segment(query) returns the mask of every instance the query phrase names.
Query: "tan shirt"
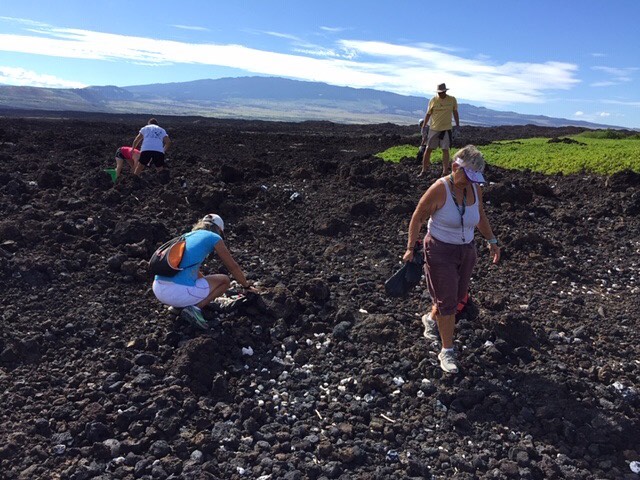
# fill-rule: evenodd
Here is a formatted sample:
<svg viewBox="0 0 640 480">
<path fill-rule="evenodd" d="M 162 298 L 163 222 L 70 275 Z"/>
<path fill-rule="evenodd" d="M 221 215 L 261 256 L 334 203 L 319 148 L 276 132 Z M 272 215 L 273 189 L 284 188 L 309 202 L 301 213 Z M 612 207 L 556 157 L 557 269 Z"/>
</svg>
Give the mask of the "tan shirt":
<svg viewBox="0 0 640 480">
<path fill-rule="evenodd" d="M 454 111 L 457 111 L 457 101 L 455 97 L 448 95 L 441 99 L 438 95 L 432 98 L 429 103 L 427 113 L 431 115 L 430 122 L 430 130 L 443 131 L 452 129 L 452 116 Z"/>
</svg>

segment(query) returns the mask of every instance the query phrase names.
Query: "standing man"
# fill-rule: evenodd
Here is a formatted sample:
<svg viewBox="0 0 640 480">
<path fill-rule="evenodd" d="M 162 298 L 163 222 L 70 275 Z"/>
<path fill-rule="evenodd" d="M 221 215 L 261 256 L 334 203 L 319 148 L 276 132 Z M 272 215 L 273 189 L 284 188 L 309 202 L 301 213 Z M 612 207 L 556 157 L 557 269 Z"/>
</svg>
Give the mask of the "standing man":
<svg viewBox="0 0 640 480">
<path fill-rule="evenodd" d="M 439 147 L 441 148 L 443 157 L 442 162 L 443 172 L 443 176 L 447 175 L 450 171 L 450 158 L 449 151 L 452 141 L 452 114 L 455 121 L 455 127 L 459 128 L 459 119 L 457 101 L 455 97 L 447 95 L 446 83 L 442 83 L 437 86 L 437 96 L 434 96 L 429 102 L 427 111 L 422 126 L 423 129 L 428 128 L 428 134 L 425 142 L 425 136 L 423 135 L 422 145 L 426 145 L 426 149 L 422 161 L 422 170 L 418 176 L 425 175 L 430 164 L 430 160 L 431 152 Z"/>
<path fill-rule="evenodd" d="M 133 150 L 141 144 L 140 153 L 140 158 L 135 167 L 134 174 L 138 175 L 147 167 L 153 164 L 159 171 L 163 170 L 165 163 L 165 154 L 169 147 L 171 142 L 165 130 L 158 126 L 158 122 L 155 118 L 151 118 L 146 126 L 141 129 L 133 142 L 132 146 Z"/>
</svg>

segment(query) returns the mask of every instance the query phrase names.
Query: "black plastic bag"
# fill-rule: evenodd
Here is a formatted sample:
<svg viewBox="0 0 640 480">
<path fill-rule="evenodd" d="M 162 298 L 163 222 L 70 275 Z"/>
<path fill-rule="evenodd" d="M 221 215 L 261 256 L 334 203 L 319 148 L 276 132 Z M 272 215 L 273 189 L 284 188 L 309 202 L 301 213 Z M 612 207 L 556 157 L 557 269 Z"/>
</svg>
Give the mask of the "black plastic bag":
<svg viewBox="0 0 640 480">
<path fill-rule="evenodd" d="M 425 151 L 426 151 L 426 145 L 421 145 L 416 155 L 416 157 L 417 161 L 421 163 L 423 159 Z"/>
<path fill-rule="evenodd" d="M 424 262 L 422 250 L 420 242 L 417 242 L 414 248 L 414 257 L 412 261 L 404 263 L 402 267 L 391 276 L 385 283 L 385 291 L 388 296 L 395 297 L 401 297 L 405 296 L 409 293 L 420 283 L 423 273 L 423 266 Z"/>
</svg>

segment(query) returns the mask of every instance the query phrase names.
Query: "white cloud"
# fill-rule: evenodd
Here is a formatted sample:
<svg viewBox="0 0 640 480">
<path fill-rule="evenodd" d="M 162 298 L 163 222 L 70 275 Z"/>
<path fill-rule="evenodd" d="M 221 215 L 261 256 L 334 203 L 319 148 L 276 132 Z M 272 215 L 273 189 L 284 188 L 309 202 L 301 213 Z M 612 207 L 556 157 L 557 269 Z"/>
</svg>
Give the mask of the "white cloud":
<svg viewBox="0 0 640 480">
<path fill-rule="evenodd" d="M 603 53 L 599 53 L 596 52 L 589 54 L 593 57 L 606 57 L 607 55 Z"/>
<path fill-rule="evenodd" d="M 343 31 L 347 29 L 340 27 L 338 27 L 320 26 L 320 29 L 327 32 L 334 33 L 338 33 Z"/>
<path fill-rule="evenodd" d="M 599 115 L 601 117 L 609 117 L 611 114 L 607 112 L 600 112 Z"/>
<path fill-rule="evenodd" d="M 0 51 L 70 58 L 139 63 L 150 65 L 193 64 L 224 66 L 259 74 L 280 76 L 360 88 L 374 88 L 405 94 L 433 96 L 437 84 L 444 82 L 452 89 L 451 93 L 460 99 L 496 106 L 517 102 L 528 103 L 543 103 L 551 91 L 570 89 L 580 81 L 575 77 L 577 65 L 551 61 L 540 63 L 509 62 L 497 63 L 484 58 L 468 59 L 444 47 L 430 44 L 402 45 L 376 41 L 338 40 L 333 48 L 299 45 L 297 53 L 281 53 L 250 48 L 242 45 L 182 42 L 112 34 L 86 30 L 29 25 L 29 35 L 0 34 Z M 262 32 L 271 35 L 298 41 L 295 36 L 278 32 Z"/>
<path fill-rule="evenodd" d="M 607 87 L 615 85 L 617 85 L 617 83 L 612 81 L 602 81 L 598 82 L 594 82 L 590 84 L 590 86 L 595 87 Z"/>
<path fill-rule="evenodd" d="M 259 33 L 261 33 L 279 38 L 289 39 L 290 40 L 297 41 L 301 41 L 301 39 L 295 35 L 284 33 L 272 31 L 259 31 Z"/>
<path fill-rule="evenodd" d="M 51 75 L 43 74 L 21 68 L 14 67 L 0 66 L 0 84 L 19 86 L 27 86 L 53 88 L 83 88 L 88 86 L 82 83 L 62 79 Z"/>
<path fill-rule="evenodd" d="M 583 116 L 584 114 L 584 112 L 582 111 L 576 111 L 574 114 L 574 116 Z"/>
<path fill-rule="evenodd" d="M 196 26 L 183 25 L 177 24 L 170 25 L 175 28 L 193 31 L 209 31 L 209 29 L 204 27 Z"/>
<path fill-rule="evenodd" d="M 622 68 L 603 66 L 593 66 L 592 69 L 596 71 L 601 72 L 610 77 L 610 79 L 593 83 L 590 85 L 596 87 L 611 86 L 632 81 L 632 74 L 639 69 L 636 67 L 626 67 Z"/>
<path fill-rule="evenodd" d="M 633 101 L 613 100 L 603 100 L 602 103 L 610 104 L 627 106 L 634 107 L 640 107 L 640 101 Z"/>
</svg>

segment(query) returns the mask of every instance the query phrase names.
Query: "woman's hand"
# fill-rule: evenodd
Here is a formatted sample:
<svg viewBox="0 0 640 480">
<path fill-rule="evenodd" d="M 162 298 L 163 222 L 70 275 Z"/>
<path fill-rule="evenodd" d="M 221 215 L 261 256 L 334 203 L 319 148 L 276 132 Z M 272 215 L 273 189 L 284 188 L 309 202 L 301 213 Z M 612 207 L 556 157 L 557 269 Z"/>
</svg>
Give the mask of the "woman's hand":
<svg viewBox="0 0 640 480">
<path fill-rule="evenodd" d="M 242 286 L 245 292 L 250 292 L 256 294 L 260 294 L 262 293 L 262 289 L 254 285 L 253 282 L 247 281 L 247 284 L 244 286 Z"/>
<path fill-rule="evenodd" d="M 413 260 L 414 256 L 414 251 L 412 248 L 406 250 L 403 256 L 403 262 L 407 263 Z"/>
<path fill-rule="evenodd" d="M 499 262 L 500 258 L 500 252 L 501 254 L 500 248 L 497 244 L 493 243 L 488 244 L 488 245 L 490 252 L 491 257 L 492 255 L 492 260 L 493 264 L 497 264 Z"/>
</svg>

